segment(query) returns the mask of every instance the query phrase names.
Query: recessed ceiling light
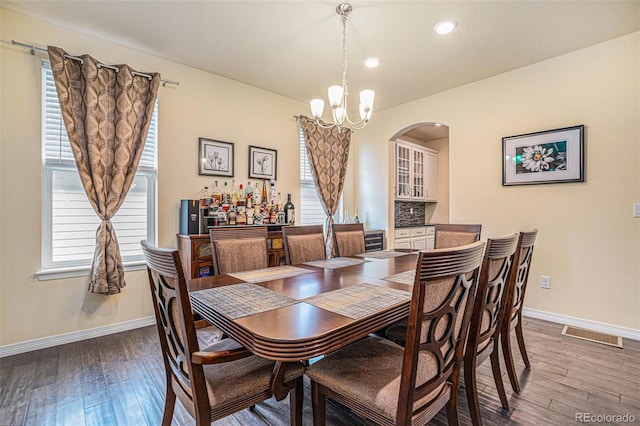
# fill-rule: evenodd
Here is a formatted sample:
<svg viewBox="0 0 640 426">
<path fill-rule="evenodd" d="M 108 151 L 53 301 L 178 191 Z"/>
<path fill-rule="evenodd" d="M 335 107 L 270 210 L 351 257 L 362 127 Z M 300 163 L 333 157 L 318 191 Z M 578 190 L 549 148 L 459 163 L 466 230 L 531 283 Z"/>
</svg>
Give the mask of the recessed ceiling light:
<svg viewBox="0 0 640 426">
<path fill-rule="evenodd" d="M 375 57 L 371 57 L 366 59 L 365 58 L 364 65 L 368 68 L 375 68 L 379 65 L 380 61 L 380 59 Z"/>
<path fill-rule="evenodd" d="M 434 27 L 434 31 L 438 34 L 443 35 L 447 34 L 451 32 L 456 28 L 457 24 L 455 21 L 451 20 L 445 20 L 440 22 Z"/>
</svg>

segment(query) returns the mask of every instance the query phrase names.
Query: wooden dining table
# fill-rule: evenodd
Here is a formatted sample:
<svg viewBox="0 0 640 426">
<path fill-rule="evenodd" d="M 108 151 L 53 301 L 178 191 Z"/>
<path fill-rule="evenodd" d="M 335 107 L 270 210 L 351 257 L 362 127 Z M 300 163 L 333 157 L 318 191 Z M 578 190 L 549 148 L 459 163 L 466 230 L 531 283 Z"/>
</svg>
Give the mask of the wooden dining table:
<svg viewBox="0 0 640 426">
<path fill-rule="evenodd" d="M 193 279 L 188 283 L 193 310 L 256 355 L 277 361 L 272 380 L 271 390 L 278 400 L 286 397 L 288 390 L 282 387 L 287 362 L 303 361 L 329 353 L 382 329 L 408 316 L 410 304 L 413 278 L 416 268 L 417 252 L 377 252 L 376 258 L 363 255 L 304 264 L 278 267 L 235 274 L 212 276 Z"/>
</svg>

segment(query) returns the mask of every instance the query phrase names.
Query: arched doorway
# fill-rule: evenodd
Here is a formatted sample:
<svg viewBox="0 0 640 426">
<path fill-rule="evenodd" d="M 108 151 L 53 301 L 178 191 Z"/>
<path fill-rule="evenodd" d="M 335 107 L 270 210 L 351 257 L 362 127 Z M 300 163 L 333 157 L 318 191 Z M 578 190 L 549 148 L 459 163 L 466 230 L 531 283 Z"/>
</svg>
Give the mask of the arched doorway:
<svg viewBox="0 0 640 426">
<path fill-rule="evenodd" d="M 393 247 L 394 232 L 396 228 L 432 223 L 449 223 L 449 127 L 441 123 L 429 122 L 422 122 L 407 126 L 394 134 L 389 140 L 389 157 L 392 161 L 392 165 L 389 169 L 390 194 L 389 217 L 388 229 L 390 230 L 389 241 L 389 246 Z M 396 147 L 397 143 L 427 148 L 430 152 L 437 151 L 437 199 L 426 201 L 399 195 L 396 191 L 397 185 L 397 168 Z"/>
</svg>

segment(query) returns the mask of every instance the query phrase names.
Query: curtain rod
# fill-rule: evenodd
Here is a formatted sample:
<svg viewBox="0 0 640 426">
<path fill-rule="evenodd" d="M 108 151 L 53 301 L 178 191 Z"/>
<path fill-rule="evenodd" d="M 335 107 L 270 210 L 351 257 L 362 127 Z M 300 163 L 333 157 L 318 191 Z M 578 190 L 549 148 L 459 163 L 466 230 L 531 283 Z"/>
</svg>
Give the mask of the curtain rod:
<svg viewBox="0 0 640 426">
<path fill-rule="evenodd" d="M 29 48 L 31 55 L 34 55 L 36 50 L 48 53 L 48 49 L 34 45 L 23 43 L 13 40 L 11 40 L 12 45 L 17 45 L 23 47 Z M 98 68 L 102 67 L 111 69 L 118 73 L 119 69 L 117 67 L 100 63 L 97 63 Z M 160 79 L 164 86 L 167 84 L 172 84 L 179 85 L 179 82 L 167 79 Z M 69 55 L 64 55 L 64 57 L 70 59 L 78 61 L 82 63 L 83 59 L 82 58 Z M 150 75 L 133 71 L 132 74 L 136 75 L 150 79 L 153 77 Z"/>
</svg>

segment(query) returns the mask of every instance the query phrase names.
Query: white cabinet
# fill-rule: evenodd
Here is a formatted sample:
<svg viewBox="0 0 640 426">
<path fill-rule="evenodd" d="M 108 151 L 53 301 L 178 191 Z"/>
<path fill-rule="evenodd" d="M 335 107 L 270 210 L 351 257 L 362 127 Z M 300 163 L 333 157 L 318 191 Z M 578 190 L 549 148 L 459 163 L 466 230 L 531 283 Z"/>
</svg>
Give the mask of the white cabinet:
<svg viewBox="0 0 640 426">
<path fill-rule="evenodd" d="M 433 239 L 434 235 L 432 226 L 424 226 L 422 227 L 416 227 L 395 229 L 394 234 L 394 248 L 400 249 L 429 250 L 429 244 L 433 250 Z"/>
<path fill-rule="evenodd" d="M 436 249 L 435 248 L 435 227 L 433 226 L 427 226 L 426 229 L 426 249 L 427 251 Z"/>
<path fill-rule="evenodd" d="M 427 201 L 437 201 L 437 152 L 411 143 L 401 141 L 397 141 L 395 145 L 395 188 L 394 197 L 397 199 Z"/>
</svg>

